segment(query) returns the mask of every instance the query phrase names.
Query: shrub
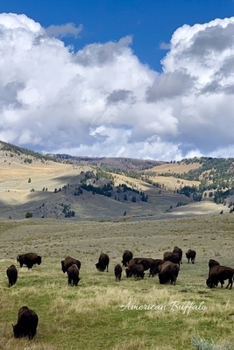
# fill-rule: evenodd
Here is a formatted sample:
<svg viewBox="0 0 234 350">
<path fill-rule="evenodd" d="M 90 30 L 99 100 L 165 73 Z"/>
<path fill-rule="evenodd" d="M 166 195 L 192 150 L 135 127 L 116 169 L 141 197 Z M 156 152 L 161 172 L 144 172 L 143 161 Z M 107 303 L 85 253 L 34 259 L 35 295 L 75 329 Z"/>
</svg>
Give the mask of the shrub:
<svg viewBox="0 0 234 350">
<path fill-rule="evenodd" d="M 212 338 L 210 343 L 202 339 L 196 338 L 198 337 L 193 336 L 191 340 L 191 345 L 194 346 L 195 349 L 200 350 L 231 350 L 232 348 L 231 344 L 228 342 L 223 343 L 219 345 L 215 345 L 215 344 Z"/>
</svg>

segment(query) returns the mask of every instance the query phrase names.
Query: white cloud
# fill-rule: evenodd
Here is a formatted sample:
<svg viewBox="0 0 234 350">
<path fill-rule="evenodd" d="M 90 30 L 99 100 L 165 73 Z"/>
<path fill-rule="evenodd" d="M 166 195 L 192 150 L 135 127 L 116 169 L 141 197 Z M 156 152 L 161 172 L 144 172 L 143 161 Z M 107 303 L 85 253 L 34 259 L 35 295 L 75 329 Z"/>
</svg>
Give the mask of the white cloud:
<svg viewBox="0 0 234 350">
<path fill-rule="evenodd" d="M 160 49 L 165 50 L 169 50 L 171 46 L 170 47 L 170 43 L 168 43 L 162 42 L 160 45 Z"/>
<path fill-rule="evenodd" d="M 75 53 L 56 37 L 69 34 L 78 35 L 83 27 L 72 24 L 56 27 L 50 33 L 35 22 L 24 15 L 8 14 L 0 14 L 0 136 L 1 140 L 37 150 L 87 156 L 114 156 L 171 160 L 178 160 L 185 156 L 203 155 L 232 156 L 234 141 L 234 111 L 232 107 L 234 88 L 234 18 L 218 19 L 205 24 L 185 25 L 174 32 L 169 45 L 170 49 L 162 61 L 163 72 L 159 74 L 140 62 L 131 49 L 132 38 L 127 36 L 115 42 L 94 43 Z"/>
</svg>

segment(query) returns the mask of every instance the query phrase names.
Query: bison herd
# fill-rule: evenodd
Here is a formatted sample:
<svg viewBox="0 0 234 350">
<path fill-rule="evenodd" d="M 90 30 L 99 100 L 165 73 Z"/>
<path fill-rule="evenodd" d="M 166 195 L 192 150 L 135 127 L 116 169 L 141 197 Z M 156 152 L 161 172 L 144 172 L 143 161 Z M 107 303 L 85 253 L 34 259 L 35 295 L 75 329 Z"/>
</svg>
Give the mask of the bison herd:
<svg viewBox="0 0 234 350">
<path fill-rule="evenodd" d="M 126 278 L 134 276 L 135 280 L 143 279 L 145 275 L 145 271 L 149 270 L 149 277 L 158 275 L 159 283 L 164 284 L 169 283 L 175 286 L 182 262 L 183 251 L 180 247 L 175 246 L 172 252 L 164 252 L 162 259 L 144 258 L 133 257 L 133 253 L 127 249 L 123 252 L 121 264 L 119 262 L 114 268 L 114 272 L 116 281 L 121 281 L 123 269 L 122 266 L 125 267 Z M 16 325 L 12 325 L 15 338 L 27 337 L 32 340 L 35 335 L 38 323 L 38 315 L 26 306 L 22 306 L 18 312 L 18 319 Z M 229 267 L 223 266 L 216 260 L 210 259 L 208 263 L 209 271 L 208 277 L 206 283 L 209 288 L 216 288 L 220 282 L 222 289 L 225 280 L 229 280 L 226 288 L 232 289 L 234 277 L 234 269 Z M 63 273 L 67 273 L 68 285 L 77 286 L 81 278 L 80 277 L 81 261 L 68 256 L 61 263 L 61 268 Z M 21 268 L 24 264 L 29 270 L 35 265 L 42 264 L 42 257 L 34 253 L 28 253 L 26 254 L 18 255 L 16 259 Z M 107 254 L 101 252 L 98 261 L 95 265 L 98 271 L 104 272 L 108 270 L 110 260 Z M 7 268 L 6 273 L 10 287 L 17 283 L 18 271 L 15 265 L 12 265 Z M 195 264 L 196 250 L 189 249 L 186 253 L 186 257 L 189 263 Z"/>
</svg>

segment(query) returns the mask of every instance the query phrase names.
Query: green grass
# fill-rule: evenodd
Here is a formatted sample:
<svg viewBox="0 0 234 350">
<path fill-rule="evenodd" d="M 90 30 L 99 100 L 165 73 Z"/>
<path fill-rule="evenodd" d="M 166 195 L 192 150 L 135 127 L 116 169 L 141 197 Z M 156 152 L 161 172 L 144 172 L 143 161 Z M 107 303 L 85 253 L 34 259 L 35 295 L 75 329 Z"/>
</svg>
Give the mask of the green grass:
<svg viewBox="0 0 234 350">
<path fill-rule="evenodd" d="M 207 340 L 214 339 L 216 344 L 226 340 L 234 344 L 233 326 L 234 316 L 234 291 L 218 288 L 211 290 L 207 288 L 205 283 L 208 272 L 208 260 L 215 257 L 221 264 L 233 267 L 234 216 L 230 215 L 211 216 L 157 221 L 127 222 L 83 222 L 75 223 L 47 220 L 0 221 L 0 300 L 1 304 L 0 323 L 0 349 L 69 350 L 73 349 L 102 350 L 150 350 L 195 349 L 191 344 L 192 335 Z M 157 277 L 148 279 L 148 271 L 144 280 L 137 281 L 126 279 L 124 271 L 121 283 L 115 282 L 114 266 L 121 261 L 123 249 L 131 249 L 135 256 L 146 256 L 160 259 L 164 251 L 173 249 L 174 245 L 181 247 L 184 252 L 191 247 L 197 251 L 197 258 L 194 265 L 187 263 L 184 256 L 176 286 L 160 285 Z M 11 324 L 16 324 L 18 309 L 24 304 L 36 311 L 39 317 L 39 323 L 35 339 L 30 342 L 26 339 L 14 339 Z M 10 264 L 15 263 L 17 254 L 34 251 L 42 256 L 42 264 L 29 271 L 26 267 L 19 269 L 19 277 L 16 285 L 9 289 L 5 271 Z M 62 273 L 60 262 L 67 254 L 81 260 L 82 265 L 80 272 L 81 280 L 78 287 L 68 287 L 66 275 Z M 96 271 L 95 264 L 101 251 L 108 252 L 110 259 L 109 273 Z M 192 302 L 197 306 L 203 302 L 205 310 L 190 310 L 173 309 L 171 303 L 176 301 L 181 308 Z M 154 305 L 156 310 L 146 310 Z"/>
</svg>

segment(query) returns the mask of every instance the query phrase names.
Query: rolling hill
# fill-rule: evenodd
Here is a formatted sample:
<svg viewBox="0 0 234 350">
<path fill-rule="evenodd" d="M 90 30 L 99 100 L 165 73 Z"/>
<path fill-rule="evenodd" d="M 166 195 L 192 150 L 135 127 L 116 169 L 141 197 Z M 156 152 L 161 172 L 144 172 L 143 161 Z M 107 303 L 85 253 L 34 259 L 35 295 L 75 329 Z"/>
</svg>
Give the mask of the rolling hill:
<svg viewBox="0 0 234 350">
<path fill-rule="evenodd" d="M 0 188 L 0 218 L 22 219 L 26 217 L 67 219 L 76 220 L 125 220 L 144 219 L 148 217 L 157 219 L 181 215 L 198 215 L 210 212 L 218 213 L 222 210 L 229 211 L 228 205 L 223 207 L 223 203 L 215 204 L 212 198 L 208 196 L 206 200 L 195 202 L 190 194 L 182 192 L 184 188 L 198 189 L 204 181 L 204 177 L 211 174 L 213 168 L 208 169 L 206 159 L 200 160 L 165 163 L 157 161 L 121 158 L 104 158 L 72 157 L 68 155 L 45 155 L 9 144 L 0 141 L 0 165 L 1 169 Z M 229 161 L 230 170 L 233 164 Z"/>
</svg>

